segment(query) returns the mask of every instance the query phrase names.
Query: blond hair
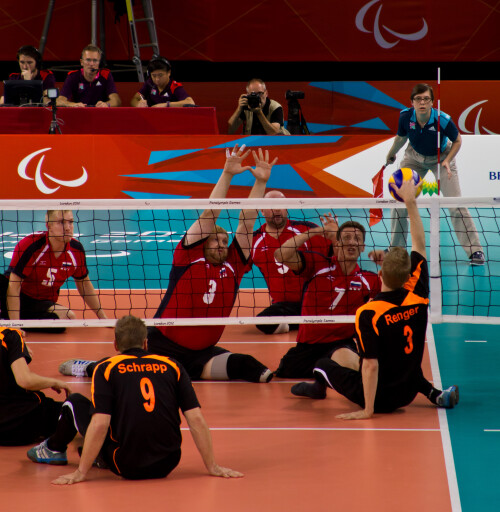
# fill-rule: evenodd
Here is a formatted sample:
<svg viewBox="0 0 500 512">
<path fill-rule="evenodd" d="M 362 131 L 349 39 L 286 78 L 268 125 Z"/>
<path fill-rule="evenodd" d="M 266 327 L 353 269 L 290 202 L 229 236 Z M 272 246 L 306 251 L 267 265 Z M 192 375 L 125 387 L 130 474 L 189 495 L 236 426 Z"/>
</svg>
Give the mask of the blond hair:
<svg viewBox="0 0 500 512">
<path fill-rule="evenodd" d="M 403 247 L 393 247 L 384 257 L 382 265 L 382 280 L 387 287 L 391 289 L 397 289 L 402 287 L 408 279 L 409 275 L 411 272 L 411 261 L 408 252 Z"/>
</svg>

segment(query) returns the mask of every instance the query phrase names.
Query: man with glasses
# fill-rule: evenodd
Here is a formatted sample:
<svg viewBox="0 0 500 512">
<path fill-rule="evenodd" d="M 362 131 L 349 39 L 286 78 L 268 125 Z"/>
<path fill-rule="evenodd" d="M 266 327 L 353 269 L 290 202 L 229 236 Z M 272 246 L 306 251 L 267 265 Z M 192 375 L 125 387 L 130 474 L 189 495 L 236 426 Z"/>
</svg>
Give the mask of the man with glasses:
<svg viewBox="0 0 500 512">
<path fill-rule="evenodd" d="M 409 141 L 400 168 L 408 167 L 416 171 L 423 178 L 430 168 L 436 174 L 438 165 L 438 111 L 433 108 L 434 94 L 431 86 L 421 82 L 413 88 L 411 95 L 412 108 L 401 110 L 397 135 L 387 157 L 387 163 L 395 162 L 397 152 Z M 440 188 L 444 197 L 460 197 L 461 193 L 455 157 L 460 149 L 462 141 L 456 126 L 448 114 L 440 112 L 439 126 L 440 138 L 440 159 L 441 163 Z M 467 208 L 450 208 L 450 218 L 458 240 L 469 257 L 471 265 L 484 265 L 485 257 L 475 225 Z M 391 230 L 392 234 L 391 247 L 406 247 L 406 242 L 408 230 L 408 214 L 406 209 L 393 209 L 391 220 Z"/>
<path fill-rule="evenodd" d="M 228 121 L 228 134 L 234 134 L 239 127 L 243 124 L 243 135 L 267 135 L 290 134 L 283 126 L 284 124 L 283 107 L 277 102 L 268 98 L 268 94 L 265 83 L 261 79 L 255 78 L 248 82 L 246 89 L 247 93 L 240 96 L 237 108 Z"/>
<path fill-rule="evenodd" d="M 83 49 L 80 61 L 81 69 L 69 72 L 61 90 L 61 94 L 57 99 L 57 106 L 79 107 L 94 106 L 99 108 L 118 107 L 121 105 L 121 100 L 118 94 L 113 77 L 109 69 L 100 69 L 102 54 L 101 49 L 93 45 L 88 45 Z"/>
</svg>

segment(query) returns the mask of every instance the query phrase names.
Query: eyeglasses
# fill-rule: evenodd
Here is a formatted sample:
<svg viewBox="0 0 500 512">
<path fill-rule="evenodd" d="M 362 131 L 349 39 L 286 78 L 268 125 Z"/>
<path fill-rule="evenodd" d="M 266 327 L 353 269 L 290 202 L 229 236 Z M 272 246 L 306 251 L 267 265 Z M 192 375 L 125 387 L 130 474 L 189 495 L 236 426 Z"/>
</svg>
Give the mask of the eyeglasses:
<svg viewBox="0 0 500 512">
<path fill-rule="evenodd" d="M 426 104 L 432 101 L 432 98 L 428 96 L 425 97 L 417 96 L 413 98 L 413 101 L 417 103 L 422 103 Z"/>
</svg>

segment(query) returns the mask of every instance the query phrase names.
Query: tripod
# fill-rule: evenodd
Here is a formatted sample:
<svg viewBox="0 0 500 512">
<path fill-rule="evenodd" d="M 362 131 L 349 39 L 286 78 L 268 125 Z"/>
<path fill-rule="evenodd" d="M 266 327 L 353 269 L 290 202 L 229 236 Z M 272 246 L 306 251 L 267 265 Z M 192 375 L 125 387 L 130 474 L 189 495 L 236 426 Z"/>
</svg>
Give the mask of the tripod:
<svg viewBox="0 0 500 512">
<path fill-rule="evenodd" d="M 310 133 L 305 118 L 304 118 L 300 104 L 297 99 L 288 99 L 288 113 L 287 128 L 291 135 L 298 135 L 302 134 L 309 135 Z"/>
<path fill-rule="evenodd" d="M 57 111 L 56 98 L 51 98 L 51 100 L 52 118 L 49 130 L 49 134 L 58 134 L 56 133 L 62 134 L 62 132 L 57 119 Z"/>
</svg>

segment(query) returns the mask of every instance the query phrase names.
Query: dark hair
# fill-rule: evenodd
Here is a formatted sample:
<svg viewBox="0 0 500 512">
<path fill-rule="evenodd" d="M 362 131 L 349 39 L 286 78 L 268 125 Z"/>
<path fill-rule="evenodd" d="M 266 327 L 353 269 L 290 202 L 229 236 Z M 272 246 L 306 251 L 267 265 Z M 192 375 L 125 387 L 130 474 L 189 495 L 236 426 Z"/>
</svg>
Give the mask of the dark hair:
<svg viewBox="0 0 500 512">
<path fill-rule="evenodd" d="M 363 225 L 362 226 L 359 222 L 353 221 L 345 221 L 339 228 L 336 235 L 337 240 L 340 241 L 341 239 L 341 234 L 344 229 L 349 228 L 353 228 L 357 229 L 361 231 L 363 236 L 363 242 L 365 241 L 366 231 L 366 230 Z"/>
<path fill-rule="evenodd" d="M 115 328 L 115 338 L 117 347 L 120 352 L 133 348 L 143 348 L 143 343 L 147 336 L 147 329 L 143 320 L 132 315 L 121 317 L 116 323 Z"/>
<path fill-rule="evenodd" d="M 152 72 L 159 70 L 163 70 L 167 72 L 171 71 L 171 65 L 168 60 L 164 57 L 160 56 L 159 56 L 152 58 L 149 62 L 147 68 L 148 75 L 151 75 Z"/>
<path fill-rule="evenodd" d="M 414 97 L 419 94 L 429 91 L 432 101 L 434 101 L 434 95 L 433 88 L 429 85 L 425 83 L 420 83 L 416 85 L 415 85 L 411 93 L 411 97 L 410 98 L 412 102 L 414 98 Z"/>
<path fill-rule="evenodd" d="M 21 46 L 17 52 L 16 58 L 18 62 L 21 55 L 25 55 L 32 58 L 36 61 L 36 67 L 40 72 L 42 61 L 42 56 L 38 49 L 31 45 L 25 45 Z"/>
</svg>

